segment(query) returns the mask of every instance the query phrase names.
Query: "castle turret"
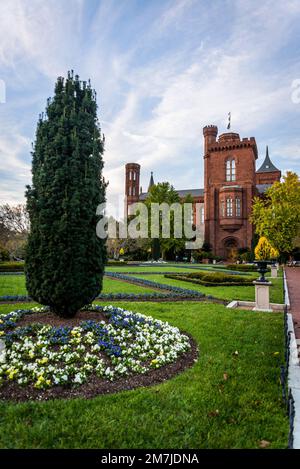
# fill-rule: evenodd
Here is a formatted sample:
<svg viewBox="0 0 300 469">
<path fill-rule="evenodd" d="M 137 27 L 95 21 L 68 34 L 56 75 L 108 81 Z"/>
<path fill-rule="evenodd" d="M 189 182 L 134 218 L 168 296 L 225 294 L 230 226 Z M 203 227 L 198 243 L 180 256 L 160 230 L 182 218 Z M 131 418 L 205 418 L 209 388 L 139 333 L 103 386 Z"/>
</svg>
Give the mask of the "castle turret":
<svg viewBox="0 0 300 469">
<path fill-rule="evenodd" d="M 136 163 L 128 163 L 125 167 L 125 196 L 127 213 L 128 215 L 128 207 L 139 200 L 140 188 L 140 165 Z"/>
<path fill-rule="evenodd" d="M 268 145 L 266 148 L 266 155 L 264 161 L 260 167 L 256 172 L 256 184 L 260 185 L 261 184 L 272 184 L 276 181 L 280 181 L 281 175 L 281 171 L 276 168 L 275 166 L 272 162 L 269 156 Z"/>
<path fill-rule="evenodd" d="M 218 127 L 214 125 L 208 125 L 203 128 L 204 142 L 204 154 L 206 154 L 210 145 L 215 143 L 216 142 L 216 138 L 218 134 Z"/>
</svg>

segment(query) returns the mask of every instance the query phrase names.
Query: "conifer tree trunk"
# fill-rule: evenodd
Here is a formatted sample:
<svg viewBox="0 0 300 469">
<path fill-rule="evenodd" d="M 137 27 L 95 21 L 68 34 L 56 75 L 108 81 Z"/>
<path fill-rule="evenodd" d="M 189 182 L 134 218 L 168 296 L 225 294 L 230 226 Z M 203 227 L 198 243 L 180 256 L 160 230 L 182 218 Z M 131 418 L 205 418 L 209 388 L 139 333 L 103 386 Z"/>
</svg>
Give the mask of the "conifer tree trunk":
<svg viewBox="0 0 300 469">
<path fill-rule="evenodd" d="M 27 289 L 30 296 L 39 303 L 49 305 L 58 316 L 73 317 L 79 309 L 93 300 L 101 290 L 106 256 L 105 241 L 96 237 L 96 225 L 99 219 L 96 213 L 97 206 L 105 201 L 105 191 L 106 185 L 102 175 L 103 163 L 102 157 L 104 144 L 97 118 L 96 96 L 90 85 L 79 81 L 79 77 L 69 73 L 67 79 L 58 78 L 53 99 L 48 99 L 45 115 L 41 115 L 37 127 L 36 138 L 32 155 L 32 185 L 27 187 L 26 196 L 31 228 L 28 244 L 25 268 Z"/>
</svg>

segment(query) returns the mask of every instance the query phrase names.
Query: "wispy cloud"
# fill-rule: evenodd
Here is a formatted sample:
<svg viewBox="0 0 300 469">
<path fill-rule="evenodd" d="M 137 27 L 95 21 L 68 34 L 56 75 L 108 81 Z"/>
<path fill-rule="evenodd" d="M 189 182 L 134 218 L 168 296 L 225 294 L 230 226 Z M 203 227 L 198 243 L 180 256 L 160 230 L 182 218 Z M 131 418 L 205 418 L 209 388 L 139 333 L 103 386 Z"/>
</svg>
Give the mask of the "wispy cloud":
<svg viewBox="0 0 300 469">
<path fill-rule="evenodd" d="M 207 9 L 207 3 L 191 0 L 140 2 L 99 1 L 75 0 L 69 8 L 69 3 L 56 0 L 42 1 L 6 1 L 0 20 L 0 64 L 4 75 L 11 78 L 11 95 L 5 108 L 0 109 L 0 151 L 6 154 L 11 174 L 18 161 L 28 166 L 31 162 L 27 142 L 32 140 L 37 113 L 43 109 L 47 97 L 52 91 L 55 77 L 73 67 L 84 79 L 90 76 L 99 96 L 99 118 L 106 137 L 105 176 L 110 181 L 108 195 L 110 199 L 124 192 L 124 163 L 137 160 L 142 166 L 142 186 L 147 188 L 150 170 L 154 170 L 156 180 L 169 180 L 178 188 L 199 187 L 203 184 L 202 139 L 202 127 L 209 123 L 217 123 L 221 132 L 225 130 L 227 112 L 231 110 L 233 129 L 243 136 L 255 136 L 263 157 L 265 144 L 270 143 L 277 166 L 286 158 L 285 165 L 298 170 L 299 146 L 299 125 L 294 121 L 299 115 L 300 107 L 291 102 L 291 80 L 300 77 L 298 53 L 300 8 L 299 2 L 291 0 L 286 2 L 232 1 L 216 1 Z M 16 136 L 2 125 L 8 115 L 13 125 L 19 127 Z M 23 189 L 12 184 L 15 198 L 23 196 Z M 2 188 L 1 197 L 8 198 L 9 191 Z M 21 124 L 18 115 L 18 104 L 22 110 Z"/>
</svg>

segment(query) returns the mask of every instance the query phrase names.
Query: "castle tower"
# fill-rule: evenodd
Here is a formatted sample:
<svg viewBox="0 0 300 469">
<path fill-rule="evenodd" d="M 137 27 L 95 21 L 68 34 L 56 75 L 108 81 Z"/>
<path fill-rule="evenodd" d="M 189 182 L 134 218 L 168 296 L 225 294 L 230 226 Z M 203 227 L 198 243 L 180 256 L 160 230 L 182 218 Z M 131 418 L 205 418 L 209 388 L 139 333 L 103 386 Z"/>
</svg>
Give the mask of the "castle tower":
<svg viewBox="0 0 300 469">
<path fill-rule="evenodd" d="M 251 211 L 252 200 L 256 192 L 256 185 L 255 162 L 257 155 L 256 141 L 253 137 L 240 139 L 239 134 L 231 132 L 225 133 L 217 137 L 218 130 L 216 126 L 207 126 L 203 128 L 204 142 L 204 202 L 205 224 L 205 241 L 210 243 L 214 254 L 227 258 L 235 251 L 240 248 L 251 248 L 253 229 L 249 219 Z"/>
<path fill-rule="evenodd" d="M 128 207 L 139 200 L 140 188 L 140 165 L 136 163 L 129 163 L 125 165 L 125 201 L 126 201 L 125 205 L 127 212 L 126 214 L 128 215 Z"/>
</svg>

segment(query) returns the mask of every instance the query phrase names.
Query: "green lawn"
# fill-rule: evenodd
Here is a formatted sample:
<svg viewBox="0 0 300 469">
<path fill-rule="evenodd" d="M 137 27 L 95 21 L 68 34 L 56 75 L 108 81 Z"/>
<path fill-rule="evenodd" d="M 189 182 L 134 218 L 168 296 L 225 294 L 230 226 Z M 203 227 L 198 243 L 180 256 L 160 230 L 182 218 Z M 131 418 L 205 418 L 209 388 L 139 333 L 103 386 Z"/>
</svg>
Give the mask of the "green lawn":
<svg viewBox="0 0 300 469">
<path fill-rule="evenodd" d="M 178 280 L 164 278 L 164 275 L 154 273 L 146 275 L 135 274 L 135 270 L 131 266 L 130 271 L 137 277 L 156 282 L 200 291 L 208 295 L 212 295 L 218 298 L 230 301 L 234 299 L 254 301 L 254 286 L 226 286 L 208 287 L 185 282 Z M 25 280 L 24 275 L 0 275 L 0 296 L 7 295 L 26 295 Z M 146 287 L 139 286 L 122 281 L 104 277 L 104 284 L 103 293 L 142 293 L 155 291 L 153 289 Z M 270 291 L 271 302 L 276 303 L 283 303 L 283 292 L 282 277 L 276 279 L 272 279 L 273 284 Z M 254 279 L 258 276 L 255 272 L 248 275 Z M 186 272 L 188 269 L 181 269 Z M 115 268 L 110 270 L 116 271 Z M 160 268 L 152 268 L 157 270 Z"/>
<path fill-rule="evenodd" d="M 281 398 L 281 389 L 279 380 L 280 366 L 283 360 L 283 327 L 282 314 L 272 314 L 227 309 L 221 305 L 201 303 L 122 303 L 123 307 L 167 321 L 190 333 L 198 343 L 200 352 L 199 361 L 190 369 L 163 384 L 112 395 L 100 396 L 90 400 L 55 401 L 35 403 L 10 404 L 6 402 L 0 402 L 0 448 L 258 448 L 261 440 L 267 440 L 272 448 L 283 448 L 287 446 L 288 422 Z M 12 310 L 14 306 L 2 305 L 0 311 L 5 312 Z M 17 304 L 17 308 L 29 306 Z"/>
<path fill-rule="evenodd" d="M 254 301 L 255 297 L 255 291 L 254 286 L 224 286 L 206 287 L 206 286 L 189 283 L 183 281 L 166 278 L 162 275 L 138 275 L 137 273 L 136 277 L 161 283 L 180 287 L 200 291 L 207 295 L 212 295 L 218 298 L 230 301 L 236 299 L 248 301 Z M 272 303 L 283 303 L 283 289 L 282 278 L 271 279 L 272 285 L 270 291 L 270 299 Z M 249 274 L 253 279 L 257 278 L 257 274 Z"/>
<path fill-rule="evenodd" d="M 27 293 L 25 286 L 25 275 L 0 275 L 0 296 L 9 295 L 26 295 Z M 149 293 L 154 291 L 153 289 L 145 287 L 135 285 L 122 281 L 104 277 L 104 287 L 102 293 Z"/>
</svg>

